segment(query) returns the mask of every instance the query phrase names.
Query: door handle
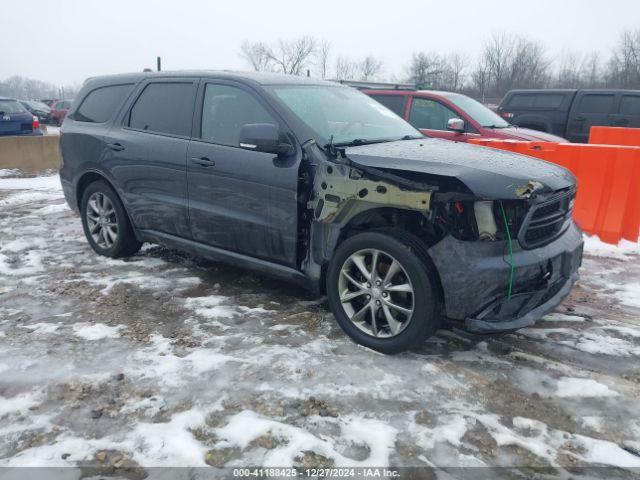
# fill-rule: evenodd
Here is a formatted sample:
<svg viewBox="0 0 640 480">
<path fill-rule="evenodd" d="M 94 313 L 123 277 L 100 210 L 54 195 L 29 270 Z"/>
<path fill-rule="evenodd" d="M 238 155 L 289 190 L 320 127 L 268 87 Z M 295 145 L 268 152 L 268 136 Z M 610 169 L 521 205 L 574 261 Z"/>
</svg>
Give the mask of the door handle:
<svg viewBox="0 0 640 480">
<path fill-rule="evenodd" d="M 577 121 L 585 121 L 586 119 L 587 118 L 582 116 L 581 116 L 574 117 L 574 120 Z"/>
<path fill-rule="evenodd" d="M 215 161 L 210 159 L 210 158 L 204 156 L 202 157 L 192 157 L 192 162 L 204 167 L 210 167 L 215 166 Z"/>
<path fill-rule="evenodd" d="M 110 149 L 116 151 L 121 151 L 125 149 L 125 147 L 119 143 L 107 143 L 106 146 Z"/>
</svg>

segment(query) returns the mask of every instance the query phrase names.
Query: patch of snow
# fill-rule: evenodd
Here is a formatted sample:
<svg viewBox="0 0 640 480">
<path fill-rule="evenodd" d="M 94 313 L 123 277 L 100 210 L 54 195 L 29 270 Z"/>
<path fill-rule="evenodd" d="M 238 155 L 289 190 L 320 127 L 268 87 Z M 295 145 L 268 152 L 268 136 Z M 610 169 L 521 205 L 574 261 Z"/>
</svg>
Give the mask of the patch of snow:
<svg viewBox="0 0 640 480">
<path fill-rule="evenodd" d="M 61 190 L 61 185 L 59 175 L 56 175 L 26 178 L 25 177 L 19 178 L 0 178 L 0 190 Z"/>
<path fill-rule="evenodd" d="M 9 177 L 15 177 L 21 175 L 21 171 L 18 169 L 0 169 L 0 178 Z"/>
<path fill-rule="evenodd" d="M 50 334 L 56 332 L 59 327 L 59 324 L 47 323 L 38 323 L 34 324 L 28 325 L 23 325 L 23 327 L 31 330 L 35 333 L 42 334 Z"/>
<path fill-rule="evenodd" d="M 541 321 L 545 321 L 550 322 L 554 321 L 567 322 L 584 322 L 586 318 L 576 315 L 572 315 L 555 312 L 542 317 Z"/>
<path fill-rule="evenodd" d="M 27 392 L 8 398 L 0 396 L 0 419 L 9 414 L 20 412 L 26 412 L 30 408 L 40 403 L 40 394 L 32 392 Z"/>
<path fill-rule="evenodd" d="M 583 428 L 587 428 L 596 431 L 600 431 L 602 427 L 602 417 L 596 416 L 585 416 L 581 418 L 581 423 Z"/>
<path fill-rule="evenodd" d="M 70 210 L 69 206 L 65 203 L 59 204 L 54 204 L 43 207 L 32 212 L 35 215 L 45 215 L 63 212 Z"/>
<path fill-rule="evenodd" d="M 167 405 L 164 399 L 158 396 L 150 396 L 152 397 L 147 397 L 140 400 L 129 400 L 119 411 L 124 414 L 141 412 L 145 417 L 152 417 L 166 409 Z"/>
<path fill-rule="evenodd" d="M 89 341 L 93 341 L 108 338 L 116 338 L 120 337 L 120 330 L 124 328 L 124 325 L 119 325 L 114 327 L 99 323 L 93 324 L 83 323 L 73 324 L 73 330 L 75 335 Z"/>
<path fill-rule="evenodd" d="M 598 257 L 613 258 L 623 260 L 628 259 L 628 255 L 636 255 L 640 254 L 640 243 L 622 239 L 617 245 L 614 245 L 602 242 L 597 235 L 590 236 L 584 235 L 584 250 L 587 254 Z"/>
<path fill-rule="evenodd" d="M 190 298 L 185 300 L 185 307 L 190 309 L 200 316 L 207 318 L 231 318 L 238 313 L 235 308 L 228 306 L 222 304 L 228 302 L 230 298 L 219 295 L 209 295 L 211 296 Z"/>
<path fill-rule="evenodd" d="M 334 460 L 334 467 L 388 466 L 389 456 L 394 446 L 397 433 L 396 429 L 378 420 L 348 417 L 336 421 L 340 427 L 340 437 L 334 443 L 324 436 L 319 437 L 301 428 L 263 417 L 250 410 L 244 410 L 230 418 L 226 426 L 216 429 L 216 434 L 221 440 L 217 446 L 237 446 L 244 449 L 256 438 L 268 434 L 282 441 L 275 449 L 267 451 L 260 462 L 264 467 L 291 466 L 295 463 L 295 458 L 305 451 L 312 451 Z M 360 461 L 344 456 L 336 450 L 336 444 L 340 441 L 368 447 L 369 455 L 366 459 Z"/>
<path fill-rule="evenodd" d="M 619 394 L 607 386 L 592 379 L 587 379 L 571 377 L 564 377 L 557 381 L 557 386 L 555 394 L 560 397 L 587 397 L 591 398 L 600 397 L 609 397 L 618 396 Z"/>
</svg>

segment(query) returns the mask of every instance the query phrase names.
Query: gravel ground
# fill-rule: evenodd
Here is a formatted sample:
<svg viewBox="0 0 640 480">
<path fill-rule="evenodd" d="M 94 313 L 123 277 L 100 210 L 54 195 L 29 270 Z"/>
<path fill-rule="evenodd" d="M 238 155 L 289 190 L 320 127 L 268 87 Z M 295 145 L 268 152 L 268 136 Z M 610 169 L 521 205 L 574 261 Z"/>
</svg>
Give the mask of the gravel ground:
<svg viewBox="0 0 640 480">
<path fill-rule="evenodd" d="M 57 177 L 8 178 L 16 173 L 5 171 L 0 180 L 0 466 L 72 466 L 105 475 L 142 479 L 151 466 L 430 466 L 549 467 L 567 475 L 577 467 L 612 465 L 602 476 L 632 478 L 640 464 L 640 267 L 637 244 L 614 249 L 589 238 L 579 284 L 561 307 L 531 328 L 500 337 L 474 337 L 444 329 L 417 350 L 396 356 L 384 356 L 358 346 L 344 336 L 322 301 L 289 284 L 149 244 L 129 260 L 110 260 L 93 254 L 83 236 L 79 218 L 65 205 Z M 498 468 L 491 474 L 495 479 L 507 474 Z"/>
</svg>

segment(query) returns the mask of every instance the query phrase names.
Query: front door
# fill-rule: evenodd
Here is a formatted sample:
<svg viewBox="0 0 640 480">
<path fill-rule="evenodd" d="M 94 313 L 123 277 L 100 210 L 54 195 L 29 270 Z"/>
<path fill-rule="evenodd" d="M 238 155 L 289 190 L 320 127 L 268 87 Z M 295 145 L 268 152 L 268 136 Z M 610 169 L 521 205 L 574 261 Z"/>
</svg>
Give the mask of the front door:
<svg viewBox="0 0 640 480">
<path fill-rule="evenodd" d="M 429 136 L 449 140 L 463 142 L 467 142 L 470 134 L 466 131 L 462 132 L 449 130 L 447 124 L 450 119 L 461 118 L 458 114 L 440 102 L 429 98 L 412 97 L 409 115 L 409 122 L 423 133 Z"/>
<path fill-rule="evenodd" d="M 253 123 L 271 123 L 283 127 L 276 114 L 255 93 L 244 86 L 230 82 L 215 82 L 203 82 L 199 90 L 197 130 L 189 147 L 187 172 L 189 195 L 189 215 L 192 235 L 195 240 L 217 247 L 290 266 L 295 266 L 297 249 L 297 189 L 299 158 L 297 154 L 287 158 L 280 158 L 276 155 L 239 148 L 239 136 L 242 125 Z"/>
<path fill-rule="evenodd" d="M 623 93 L 620 100 L 617 114 L 613 115 L 611 125 L 615 127 L 636 128 L 640 128 L 640 94 L 627 93 Z"/>
<path fill-rule="evenodd" d="M 616 94 L 612 93 L 579 93 L 579 98 L 575 99 L 575 104 L 570 114 L 569 122 L 567 130 L 567 137 L 571 142 L 578 143 L 588 143 L 591 126 L 611 126 L 612 116 L 615 112 L 616 98 Z"/>
</svg>

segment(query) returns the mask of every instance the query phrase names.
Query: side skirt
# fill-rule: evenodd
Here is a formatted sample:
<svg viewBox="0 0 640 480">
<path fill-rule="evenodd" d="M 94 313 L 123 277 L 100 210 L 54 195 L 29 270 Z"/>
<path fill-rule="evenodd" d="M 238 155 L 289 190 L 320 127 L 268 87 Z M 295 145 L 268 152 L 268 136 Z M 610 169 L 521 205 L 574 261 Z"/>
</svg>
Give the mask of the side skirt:
<svg viewBox="0 0 640 480">
<path fill-rule="evenodd" d="M 136 230 L 136 235 L 139 240 L 159 244 L 198 255 L 216 261 L 242 268 L 255 271 L 284 280 L 315 291 L 312 281 L 303 273 L 293 268 L 248 256 L 208 245 L 192 240 L 153 230 Z"/>
</svg>

